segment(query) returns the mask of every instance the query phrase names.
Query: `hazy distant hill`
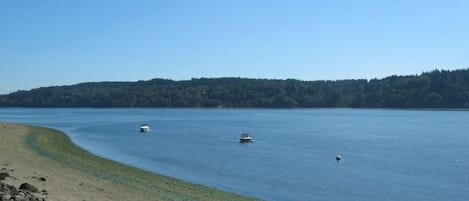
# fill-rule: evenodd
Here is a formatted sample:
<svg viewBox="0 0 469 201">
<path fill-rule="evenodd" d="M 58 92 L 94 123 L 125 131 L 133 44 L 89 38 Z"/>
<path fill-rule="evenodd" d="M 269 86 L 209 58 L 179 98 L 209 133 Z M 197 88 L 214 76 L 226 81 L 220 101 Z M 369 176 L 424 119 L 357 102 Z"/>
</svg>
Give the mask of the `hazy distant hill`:
<svg viewBox="0 0 469 201">
<path fill-rule="evenodd" d="M 59 86 L 38 88 L 28 91 L 20 91 L 0 96 L 0 107 L 7 107 L 250 107 L 263 108 L 322 107 L 357 107 L 380 108 L 469 108 L 469 69 L 452 71 L 434 71 L 414 76 L 391 76 L 383 79 L 361 80 L 315 81 L 253 79 L 237 78 L 204 78 L 185 81 L 175 81 L 163 79 L 154 79 L 149 81 L 127 82 L 107 82 L 85 83 L 68 86 Z"/>
</svg>

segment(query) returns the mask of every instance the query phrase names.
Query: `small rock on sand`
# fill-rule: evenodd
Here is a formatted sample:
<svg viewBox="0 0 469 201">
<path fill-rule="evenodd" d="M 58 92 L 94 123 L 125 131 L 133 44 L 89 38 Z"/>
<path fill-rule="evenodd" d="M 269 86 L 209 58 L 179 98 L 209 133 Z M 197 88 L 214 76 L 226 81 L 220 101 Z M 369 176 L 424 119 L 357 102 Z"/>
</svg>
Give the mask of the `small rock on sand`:
<svg viewBox="0 0 469 201">
<path fill-rule="evenodd" d="M 18 192 L 18 191 L 15 186 L 3 183 L 0 183 L 0 194 L 8 195 L 17 194 Z"/>
<path fill-rule="evenodd" d="M 5 172 L 1 172 L 0 175 L 0 180 L 5 180 L 5 178 L 11 176 L 9 174 Z"/>
<path fill-rule="evenodd" d="M 25 185 L 22 184 L 23 188 L 20 187 L 19 191 L 15 186 L 0 182 L 0 201 L 44 201 L 47 199 L 38 197 L 32 193 L 35 187 L 34 188 L 30 188 L 32 185 L 28 187 L 31 184 Z M 45 190 L 43 190 L 43 195 L 47 195 L 48 194 L 44 194 Z M 24 188 L 26 185 L 27 189 Z"/>
<path fill-rule="evenodd" d="M 40 192 L 44 195 L 48 195 L 47 189 L 46 191 L 45 189 Z"/>
<path fill-rule="evenodd" d="M 35 186 L 28 183 L 24 183 L 20 185 L 19 189 L 35 193 L 39 192 L 38 191 L 37 187 L 35 187 Z"/>
</svg>

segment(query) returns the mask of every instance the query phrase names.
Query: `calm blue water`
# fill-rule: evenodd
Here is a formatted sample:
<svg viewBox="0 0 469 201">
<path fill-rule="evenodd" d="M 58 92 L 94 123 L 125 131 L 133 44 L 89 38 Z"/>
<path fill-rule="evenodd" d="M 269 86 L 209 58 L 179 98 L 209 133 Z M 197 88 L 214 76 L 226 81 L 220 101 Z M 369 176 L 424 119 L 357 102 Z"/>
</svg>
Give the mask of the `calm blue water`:
<svg viewBox="0 0 469 201">
<path fill-rule="evenodd" d="M 328 109 L 261 110 L 254 109 L 16 109 L 0 109 L 0 121 L 15 122 L 52 127 L 66 132 L 76 144 L 97 155 L 169 176 L 241 194 L 276 201 L 353 200 L 388 201 L 403 200 L 414 201 L 469 200 L 469 111 L 439 111 Z M 241 132 L 250 132 L 256 143 L 242 144 L 238 142 Z M 152 130 L 149 135 L 138 133 L 138 126 L 142 123 L 151 124 Z M 340 152 L 344 159 L 338 164 L 334 157 Z"/>
</svg>

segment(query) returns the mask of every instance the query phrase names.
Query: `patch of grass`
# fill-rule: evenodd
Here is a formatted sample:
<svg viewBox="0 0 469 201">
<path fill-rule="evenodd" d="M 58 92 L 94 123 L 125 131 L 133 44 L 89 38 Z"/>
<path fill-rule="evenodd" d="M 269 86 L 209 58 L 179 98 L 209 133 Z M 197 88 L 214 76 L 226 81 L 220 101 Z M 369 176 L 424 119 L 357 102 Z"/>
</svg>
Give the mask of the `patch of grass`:
<svg viewBox="0 0 469 201">
<path fill-rule="evenodd" d="M 173 200 L 175 201 L 182 200 L 227 201 L 256 200 L 216 189 L 194 184 L 177 179 L 168 177 L 125 165 L 106 159 L 96 156 L 74 145 L 66 135 L 56 130 L 38 127 L 30 127 L 31 131 L 28 135 L 25 142 L 30 148 L 40 155 L 50 159 L 67 168 L 83 172 L 94 177 L 101 178 L 126 187 L 132 190 L 141 192 L 148 197 L 154 198 L 157 200 Z"/>
</svg>

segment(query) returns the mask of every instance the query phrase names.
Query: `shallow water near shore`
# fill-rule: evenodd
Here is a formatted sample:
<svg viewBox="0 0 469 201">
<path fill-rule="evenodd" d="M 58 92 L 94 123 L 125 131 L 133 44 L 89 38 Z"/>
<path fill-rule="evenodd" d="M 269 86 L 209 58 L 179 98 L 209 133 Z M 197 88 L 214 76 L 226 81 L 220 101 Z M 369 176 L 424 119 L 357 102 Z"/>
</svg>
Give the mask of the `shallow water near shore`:
<svg viewBox="0 0 469 201">
<path fill-rule="evenodd" d="M 267 200 L 279 201 L 290 200 L 463 200 L 469 199 L 469 173 L 469 153 L 467 149 L 469 142 L 469 111 L 372 110 L 366 109 L 284 109 L 280 110 L 260 109 L 38 109 L 6 108 L 0 110 L 0 121 L 46 126 L 66 132 L 75 144 L 97 155 L 144 169 L 196 183 Z M 239 144 L 239 134 L 249 132 L 255 138 L 255 143 Z M 140 123 L 149 123 L 152 132 L 145 134 L 137 132 Z M 335 161 L 336 154 L 341 154 L 343 158 L 339 163 Z"/>
</svg>

